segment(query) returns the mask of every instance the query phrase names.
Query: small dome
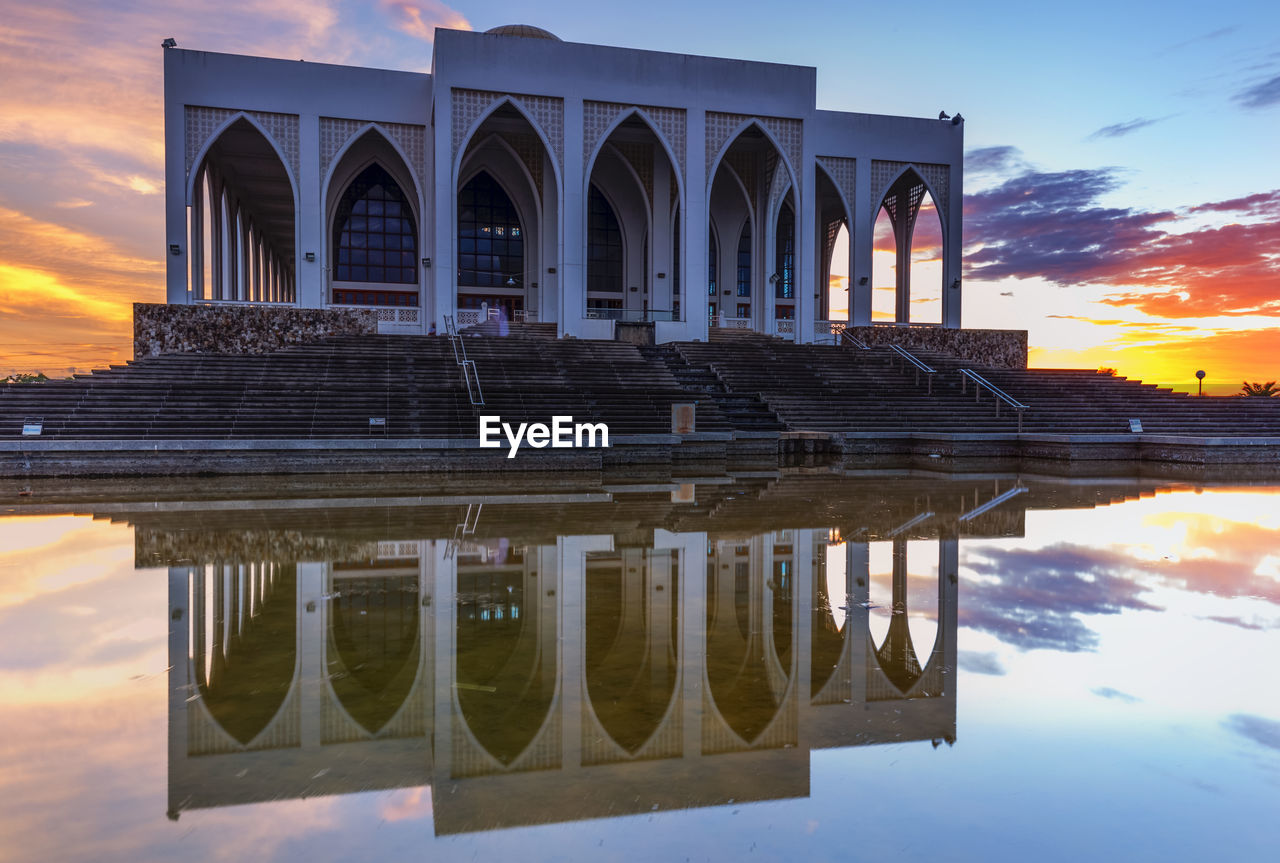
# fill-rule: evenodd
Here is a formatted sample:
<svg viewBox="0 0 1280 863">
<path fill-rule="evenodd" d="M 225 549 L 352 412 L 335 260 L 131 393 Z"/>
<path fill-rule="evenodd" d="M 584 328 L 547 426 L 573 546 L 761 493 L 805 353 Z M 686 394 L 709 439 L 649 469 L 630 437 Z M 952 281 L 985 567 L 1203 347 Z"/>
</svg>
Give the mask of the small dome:
<svg viewBox="0 0 1280 863">
<path fill-rule="evenodd" d="M 524 24 L 510 24 L 489 29 L 484 32 L 488 35 L 495 35 L 548 40 L 555 41 L 562 41 L 555 35 L 544 29 L 535 26 Z"/>
</svg>

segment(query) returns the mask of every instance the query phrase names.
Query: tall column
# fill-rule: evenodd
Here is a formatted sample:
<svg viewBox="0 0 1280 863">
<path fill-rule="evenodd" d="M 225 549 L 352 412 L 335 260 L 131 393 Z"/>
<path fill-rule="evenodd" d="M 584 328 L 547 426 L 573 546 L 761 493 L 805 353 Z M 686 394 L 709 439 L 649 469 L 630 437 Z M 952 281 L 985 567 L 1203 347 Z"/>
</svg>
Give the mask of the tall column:
<svg viewBox="0 0 1280 863">
<path fill-rule="evenodd" d="M 653 148 L 653 199 L 651 203 L 652 221 L 650 234 L 651 258 L 648 292 L 650 309 L 667 310 L 672 309 L 672 234 L 671 213 L 669 205 L 671 184 L 675 182 L 669 161 L 663 148 L 659 145 Z"/>
<path fill-rule="evenodd" d="M 907 323 L 910 319 L 910 281 L 911 239 L 915 221 L 900 210 L 898 219 L 894 222 L 894 232 L 896 251 L 895 308 L 895 320 L 900 323 Z M 900 198 L 898 204 L 901 209 L 908 203 Z"/>
<path fill-rule="evenodd" d="M 796 257 L 794 279 L 796 298 L 795 342 L 800 343 L 812 343 L 814 336 L 816 297 L 813 289 L 817 276 L 821 271 L 821 257 L 813 254 L 820 230 L 818 225 L 816 183 L 816 156 L 812 148 L 811 135 L 805 134 L 803 138 L 801 164 L 796 166 L 799 186 L 793 189 L 795 209 L 795 233 L 794 246 Z"/>
<path fill-rule="evenodd" d="M 188 258 L 190 262 L 190 300 L 200 300 L 206 298 L 206 287 L 204 279 L 204 229 L 205 183 L 204 171 L 200 169 L 193 188 L 190 216 L 190 235 L 188 241 Z M 172 290 L 168 301 L 175 302 Z"/>
<path fill-rule="evenodd" d="M 707 313 L 707 239 L 710 228 L 708 206 L 712 177 L 707 175 L 706 154 L 706 120 L 705 109 L 689 109 L 686 114 L 686 171 L 684 195 L 681 204 L 681 265 L 682 313 L 685 317 L 685 333 L 688 340 L 707 341 L 709 337 L 709 323 Z"/>
<path fill-rule="evenodd" d="M 223 185 L 220 175 L 210 170 L 210 191 L 211 195 L 210 210 L 210 279 L 211 285 L 210 298 L 220 300 L 225 298 L 223 275 Z"/>
<path fill-rule="evenodd" d="M 962 230 L 963 208 L 963 159 L 959 152 L 963 143 L 963 124 L 958 125 L 959 144 L 950 168 L 949 187 L 949 198 L 944 228 L 944 236 L 942 298 L 942 322 L 945 327 L 958 328 L 962 327 L 962 266 L 963 234 Z"/>
<path fill-rule="evenodd" d="M 561 261 L 556 278 L 559 301 L 559 335 L 581 335 L 584 331 L 584 318 L 586 306 L 586 273 L 587 261 L 586 238 L 586 198 L 587 180 L 581 144 L 584 126 L 584 107 L 582 98 L 566 98 L 563 103 L 565 138 L 561 210 L 561 223 L 563 234 Z"/>
<path fill-rule="evenodd" d="M 456 313 L 456 245 L 454 241 L 456 220 L 454 167 L 455 157 L 452 148 L 451 132 L 453 120 L 452 89 L 437 82 L 433 88 L 435 121 L 432 127 L 434 156 L 431 230 L 434 236 L 432 263 L 428 276 L 432 284 L 433 307 L 425 324 L 429 330 L 433 322 L 442 334 L 445 329 L 445 317 Z"/>
<path fill-rule="evenodd" d="M 879 211 L 879 197 L 879 189 L 872 190 L 870 196 L 866 191 L 871 185 L 871 159 L 858 158 L 855 163 L 855 187 L 857 194 L 852 206 L 852 222 L 849 228 L 849 287 L 850 322 L 857 326 L 870 326 L 872 319 L 872 273 L 874 224 Z"/>
<path fill-rule="evenodd" d="M 295 215 L 295 261 L 294 288 L 288 298 L 302 308 L 322 308 L 325 303 L 325 217 L 319 182 L 299 182 L 298 209 Z M 300 177 L 321 177 L 319 116 L 315 114 L 304 114 L 299 117 L 299 137 Z M 316 260 L 307 262 L 306 252 L 316 253 Z"/>
<path fill-rule="evenodd" d="M 298 678 L 294 685 L 298 687 L 300 726 L 300 741 L 302 748 L 317 748 L 321 745 L 322 727 L 322 702 L 325 697 L 325 679 L 327 672 L 324 654 L 325 639 L 331 603 L 323 601 L 322 597 L 326 592 L 326 582 L 330 580 L 329 564 L 320 562 L 300 563 L 296 564 L 297 584 L 297 621 Z"/>
</svg>

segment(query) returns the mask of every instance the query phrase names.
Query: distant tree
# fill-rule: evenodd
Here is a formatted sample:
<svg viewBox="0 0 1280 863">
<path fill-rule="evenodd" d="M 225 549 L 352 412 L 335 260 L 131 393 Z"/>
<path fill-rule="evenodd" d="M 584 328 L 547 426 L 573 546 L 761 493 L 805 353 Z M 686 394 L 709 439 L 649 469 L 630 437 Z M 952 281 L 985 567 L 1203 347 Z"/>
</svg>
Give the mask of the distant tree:
<svg viewBox="0 0 1280 863">
<path fill-rule="evenodd" d="M 1272 381 L 1264 383 L 1255 382 L 1251 383 L 1246 381 L 1242 383 L 1241 395 L 1248 397 L 1280 397 L 1280 391 L 1276 387 L 1276 381 Z"/>
<path fill-rule="evenodd" d="M 1110 375 L 1114 376 L 1116 373 L 1116 369 L 1109 367 L 1101 367 L 1097 370 L 1099 374 Z"/>
<path fill-rule="evenodd" d="M 9 375 L 5 380 L 6 383 L 31 383 L 44 382 L 51 379 L 42 372 L 36 372 L 34 373 L 17 373 Z"/>
</svg>

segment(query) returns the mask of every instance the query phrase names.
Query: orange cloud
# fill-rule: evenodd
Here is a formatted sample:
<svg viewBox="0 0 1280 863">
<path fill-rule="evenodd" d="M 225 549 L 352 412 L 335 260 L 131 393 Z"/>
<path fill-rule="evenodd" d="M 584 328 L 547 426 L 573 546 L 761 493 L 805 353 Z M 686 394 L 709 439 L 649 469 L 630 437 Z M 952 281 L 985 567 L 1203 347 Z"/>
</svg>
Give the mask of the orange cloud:
<svg viewBox="0 0 1280 863">
<path fill-rule="evenodd" d="M 381 5 L 386 12 L 390 13 L 398 30 L 415 38 L 430 42 L 434 37 L 434 29 L 438 27 L 449 29 L 472 30 L 472 26 L 462 14 L 434 0 L 382 0 Z"/>
</svg>

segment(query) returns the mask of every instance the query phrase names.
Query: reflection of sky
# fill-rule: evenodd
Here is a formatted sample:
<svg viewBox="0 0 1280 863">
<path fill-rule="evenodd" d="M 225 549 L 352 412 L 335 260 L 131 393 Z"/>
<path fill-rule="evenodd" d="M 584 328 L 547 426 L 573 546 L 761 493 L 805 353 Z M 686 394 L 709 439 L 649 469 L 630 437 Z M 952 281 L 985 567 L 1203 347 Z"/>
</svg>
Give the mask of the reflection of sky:
<svg viewBox="0 0 1280 863">
<path fill-rule="evenodd" d="M 1262 858 L 1271 841 L 1274 804 L 1280 794 L 1280 699 L 1273 684 L 1280 618 L 1276 497 L 1248 490 L 1170 494 L 1094 510 L 1028 512 L 1025 537 L 961 541 L 961 660 L 956 744 L 933 749 L 927 742 L 812 752 L 809 798 L 434 838 L 431 805 L 449 789 L 413 789 L 185 812 L 177 823 L 166 820 L 166 573 L 132 569 L 132 530 L 86 519 L 0 520 L 0 728 L 0 859 L 410 859 L 777 859 L 1018 860 Z M 1010 616 L 1035 634 L 1036 600 L 1049 597 L 1088 639 L 1048 644 L 984 623 Z M 1031 551 L 1040 553 L 1036 582 L 1023 580 Z"/>
</svg>

